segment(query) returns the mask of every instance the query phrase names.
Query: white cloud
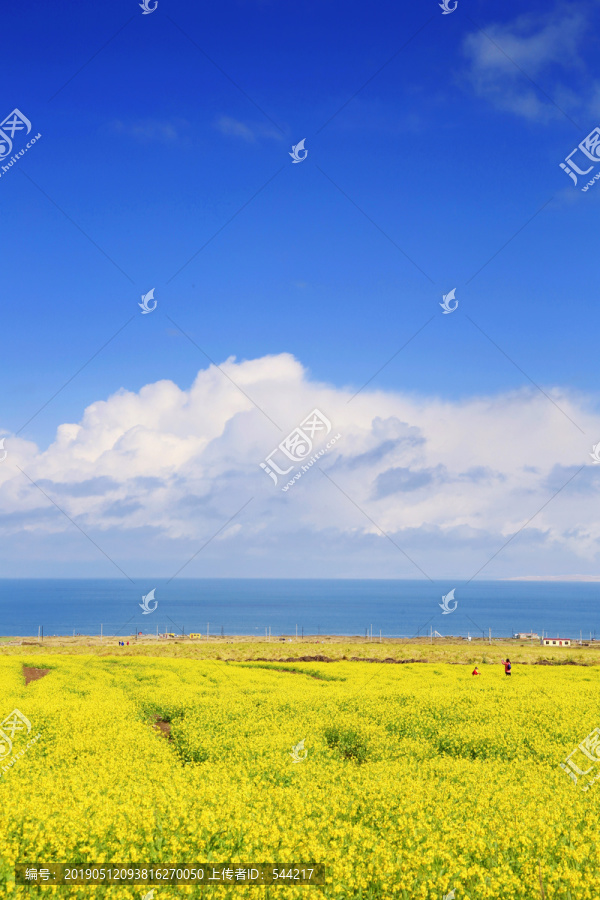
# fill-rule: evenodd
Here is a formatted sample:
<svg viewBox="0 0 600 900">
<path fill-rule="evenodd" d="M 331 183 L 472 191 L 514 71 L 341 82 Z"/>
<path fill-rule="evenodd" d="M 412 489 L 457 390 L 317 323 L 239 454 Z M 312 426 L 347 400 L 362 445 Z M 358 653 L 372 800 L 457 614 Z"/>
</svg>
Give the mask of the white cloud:
<svg viewBox="0 0 600 900">
<path fill-rule="evenodd" d="M 166 120 L 168 119 L 147 118 L 139 120 L 128 121 L 114 120 L 110 126 L 114 131 L 145 143 L 156 142 L 170 144 L 181 139 L 188 126 L 188 121 L 181 119 Z"/>
<path fill-rule="evenodd" d="M 215 122 L 215 128 L 223 135 L 239 138 L 249 143 L 256 143 L 262 138 L 282 140 L 283 136 L 278 130 L 271 126 L 254 122 L 246 124 L 229 116 L 223 115 Z"/>
<path fill-rule="evenodd" d="M 221 574 L 316 574 L 414 577 L 420 574 L 378 530 L 384 529 L 432 578 L 447 574 L 472 575 L 585 464 L 586 468 L 545 507 L 486 571 L 487 575 L 592 570 L 598 559 L 600 468 L 590 464 L 591 440 L 583 435 L 536 389 L 456 402 L 410 397 L 391 391 L 363 391 L 349 403 L 353 391 L 311 381 L 301 364 L 287 353 L 238 363 L 233 359 L 201 371 L 188 391 L 166 380 L 144 386 L 138 393 L 124 390 L 88 406 L 78 424 L 60 424 L 54 441 L 45 451 L 19 438 L 6 437 L 7 460 L 0 466 L 0 527 L 5 551 L 27 534 L 27 549 L 18 552 L 36 559 L 47 553 L 49 536 L 61 534 L 69 544 L 85 542 L 65 516 L 16 468 L 16 464 L 98 544 L 125 559 L 160 568 L 163 555 L 167 569 L 220 532 L 200 557 Z M 276 487 L 258 464 L 317 406 L 343 437 L 318 461 L 328 479 L 314 465 L 286 494 Z M 548 389 L 556 403 L 589 435 L 600 435 L 600 423 L 588 400 L 557 389 Z M 314 557 L 316 570 L 305 568 Z M 234 514 L 248 502 L 238 519 Z"/>
<path fill-rule="evenodd" d="M 524 14 L 509 23 L 485 25 L 465 38 L 463 50 L 469 62 L 468 77 L 476 93 L 492 102 L 496 106 L 530 119 L 547 121 L 561 115 L 557 106 L 568 114 L 586 107 L 593 109 L 597 104 L 598 82 L 585 77 L 586 69 L 581 54 L 584 39 L 590 28 L 591 12 L 587 5 L 577 4 L 565 5 L 559 4 L 553 11 L 543 16 Z M 569 85 L 563 82 L 568 71 Z M 553 99 L 554 105 L 543 92 Z"/>
</svg>

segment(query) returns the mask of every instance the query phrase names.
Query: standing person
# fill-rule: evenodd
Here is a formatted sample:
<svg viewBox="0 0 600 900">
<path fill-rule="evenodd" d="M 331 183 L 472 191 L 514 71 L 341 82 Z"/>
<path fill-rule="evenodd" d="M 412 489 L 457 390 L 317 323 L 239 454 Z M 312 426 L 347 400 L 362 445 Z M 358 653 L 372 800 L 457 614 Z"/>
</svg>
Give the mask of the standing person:
<svg viewBox="0 0 600 900">
<path fill-rule="evenodd" d="M 502 664 L 504 664 L 505 670 L 505 675 L 511 676 L 511 664 L 510 659 L 507 658 L 506 660 L 501 660 Z"/>
</svg>

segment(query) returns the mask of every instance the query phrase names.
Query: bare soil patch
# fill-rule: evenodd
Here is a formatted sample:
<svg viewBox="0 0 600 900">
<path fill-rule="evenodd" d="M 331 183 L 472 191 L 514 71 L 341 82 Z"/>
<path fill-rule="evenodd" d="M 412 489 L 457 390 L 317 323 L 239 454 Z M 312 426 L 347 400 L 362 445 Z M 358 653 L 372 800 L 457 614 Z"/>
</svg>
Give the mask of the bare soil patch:
<svg viewBox="0 0 600 900">
<path fill-rule="evenodd" d="M 161 719 L 159 715 L 154 716 L 154 723 L 152 727 L 160 731 L 160 732 L 167 740 L 172 741 L 171 730 L 171 723 Z"/>
<path fill-rule="evenodd" d="M 244 661 L 285 662 L 333 662 L 338 660 L 321 655 L 315 655 L 311 656 L 303 656 L 283 658 L 257 657 L 249 658 Z"/>
<path fill-rule="evenodd" d="M 249 662 L 256 661 L 261 661 L 277 663 L 308 662 L 331 662 L 348 661 L 378 663 L 384 663 L 399 664 L 428 662 L 424 659 L 414 659 L 374 658 L 352 657 L 349 659 L 344 656 L 340 658 L 332 658 L 321 655 L 315 655 L 311 656 L 303 656 L 283 658 L 273 658 L 255 657 L 244 660 Z"/>
<path fill-rule="evenodd" d="M 427 659 L 416 659 L 412 658 L 408 659 L 404 659 L 384 658 L 385 659 L 372 658 L 352 657 L 350 661 L 362 662 L 377 663 L 402 664 L 413 663 L 426 663 Z"/>
<path fill-rule="evenodd" d="M 30 682 L 38 680 L 42 678 L 47 675 L 50 671 L 50 669 L 42 669 L 33 667 L 29 667 L 23 666 L 23 675 L 25 679 L 25 685 L 27 686 Z"/>
<path fill-rule="evenodd" d="M 573 660 L 550 660 L 544 659 L 542 660 L 538 660 L 533 662 L 534 665 L 548 665 L 552 666 L 559 665 L 564 665 L 585 666 L 589 664 L 585 662 L 577 662 Z"/>
</svg>

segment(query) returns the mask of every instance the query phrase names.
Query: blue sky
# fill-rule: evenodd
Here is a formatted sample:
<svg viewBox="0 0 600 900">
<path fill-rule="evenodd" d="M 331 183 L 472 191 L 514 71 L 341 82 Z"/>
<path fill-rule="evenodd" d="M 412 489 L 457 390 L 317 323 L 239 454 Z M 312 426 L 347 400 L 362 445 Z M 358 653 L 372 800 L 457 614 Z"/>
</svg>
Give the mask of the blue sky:
<svg viewBox="0 0 600 900">
<path fill-rule="evenodd" d="M 369 384 L 370 390 L 401 396 L 422 409 L 439 402 L 465 409 L 480 397 L 485 407 L 532 389 L 531 404 L 547 403 L 557 432 L 580 445 L 570 462 L 557 450 L 554 467 L 589 463 L 597 403 L 597 223 L 600 187 L 581 192 L 558 165 L 600 122 L 600 77 L 597 70 L 598 3 L 486 4 L 461 0 L 449 16 L 435 2 L 404 6 L 252 2 L 203 5 L 160 1 L 154 13 L 144 16 L 138 4 L 11 5 L 5 12 L 4 116 L 18 107 L 43 137 L 0 178 L 4 225 L 2 433 L 32 443 L 27 453 L 16 444 L 1 477 L 22 451 L 45 484 L 88 483 L 92 475 L 40 461 L 62 424 L 82 422 L 86 407 L 167 380 L 187 392 L 209 362 L 254 361 L 290 354 L 305 369 L 291 381 L 350 396 L 420 331 Z M 8 555 L 23 561 L 5 574 L 22 574 L 30 564 L 40 574 L 69 574 L 80 539 L 56 527 L 68 545 L 58 569 L 52 569 L 55 548 L 15 483 L 4 481 Z M 149 562 L 137 553 L 141 528 L 158 535 L 153 520 L 112 527 L 85 508 L 68 511 L 57 493 L 53 499 L 88 531 L 121 549 L 137 569 Z M 198 535 L 175 529 L 164 555 L 175 561 L 244 501 L 243 489 L 232 481 L 230 502 L 214 509 Z M 301 570 L 292 530 L 285 548 L 277 540 L 277 567 L 239 547 L 240 574 L 293 574 Z M 394 460 L 382 483 L 425 486 L 439 462 Z M 260 406 L 284 411 L 283 430 L 298 423 L 312 406 L 276 398 L 282 371 L 275 365 Z M 333 549 L 316 575 L 343 575 L 352 542 L 331 523 Z M 514 518 L 490 526 L 490 551 L 532 514 L 526 489 Z M 556 555 L 546 542 L 535 563 L 517 559 L 498 575 L 536 574 Z M 595 572 L 595 536 L 588 536 L 587 558 L 558 557 L 564 570 Z M 87 546 L 74 574 L 112 575 Z M 488 552 L 469 534 L 462 539 L 465 573 Z M 578 408 L 579 430 L 530 383 Z M 152 315 L 142 316 L 136 303 L 152 287 L 159 305 Z M 460 305 L 453 315 L 442 316 L 438 302 L 454 287 Z M 425 528 L 419 516 L 414 522 L 390 520 L 383 528 L 394 533 Z M 317 509 L 302 525 L 310 540 L 320 541 Z M 268 423 L 262 441 L 265 455 L 283 434 Z M 288 151 L 306 138 L 307 160 L 293 165 Z M 243 413 L 233 405 L 216 440 Z M 431 522 L 431 528 L 467 528 L 466 522 Z M 361 456 L 374 446 L 358 442 L 352 451 Z M 163 478 L 140 465 L 138 477 Z M 174 460 L 169 478 L 185 478 Z M 74 378 L 40 413 L 35 414 L 70 378 Z M 352 574 L 375 576 L 367 563 Z M 374 399 L 369 430 L 381 411 Z M 391 567 L 381 575 L 414 576 Z M 204 574 L 236 574 L 217 567 Z"/>
</svg>

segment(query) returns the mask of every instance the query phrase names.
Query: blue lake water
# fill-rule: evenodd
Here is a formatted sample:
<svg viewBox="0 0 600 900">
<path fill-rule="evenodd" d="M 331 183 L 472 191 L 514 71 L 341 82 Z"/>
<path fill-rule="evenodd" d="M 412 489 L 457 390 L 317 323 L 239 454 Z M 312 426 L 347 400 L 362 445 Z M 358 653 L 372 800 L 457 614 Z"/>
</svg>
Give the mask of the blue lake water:
<svg viewBox="0 0 600 900">
<path fill-rule="evenodd" d="M 45 634 L 100 634 L 101 623 L 105 634 L 128 635 L 137 632 L 206 632 L 208 622 L 211 634 L 241 634 L 263 636 L 269 627 L 272 635 L 289 634 L 322 634 L 363 635 L 372 627 L 374 635 L 410 637 L 435 631 L 443 635 L 481 636 L 491 630 L 493 637 L 509 636 L 516 631 L 544 632 L 551 637 L 589 638 L 600 632 L 600 583 L 478 581 L 469 584 L 400 580 L 187 579 L 130 583 L 123 579 L 0 579 L 0 635 L 35 635 L 42 626 Z M 140 606 L 142 596 L 155 589 L 156 611 L 144 615 Z M 444 615 L 439 603 L 454 588 L 455 611 Z"/>
</svg>

